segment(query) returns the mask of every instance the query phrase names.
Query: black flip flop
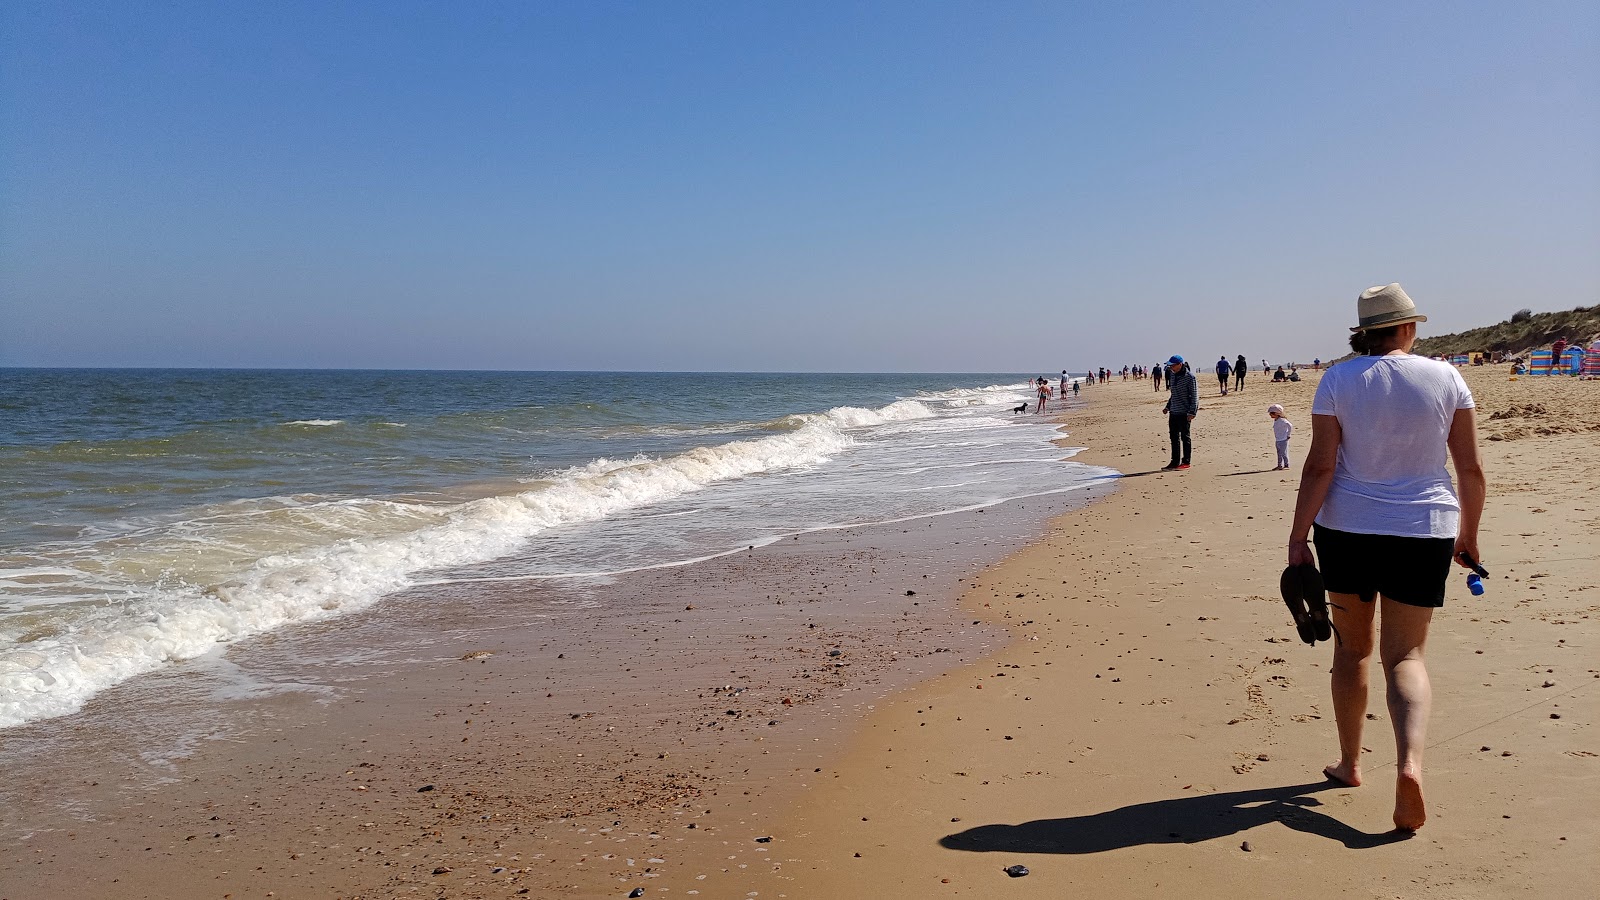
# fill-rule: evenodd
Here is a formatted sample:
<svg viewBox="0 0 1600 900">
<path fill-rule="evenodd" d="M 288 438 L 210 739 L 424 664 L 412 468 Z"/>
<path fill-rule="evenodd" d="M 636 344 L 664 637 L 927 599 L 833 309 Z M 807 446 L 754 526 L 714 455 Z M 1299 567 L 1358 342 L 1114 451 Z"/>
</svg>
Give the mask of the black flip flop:
<svg viewBox="0 0 1600 900">
<path fill-rule="evenodd" d="M 1280 578 L 1280 590 L 1284 600 L 1290 611 L 1300 638 L 1309 645 L 1332 639 L 1333 631 L 1327 607 L 1324 583 L 1317 569 L 1311 564 L 1287 566 Z"/>
<path fill-rule="evenodd" d="M 1309 645 L 1313 645 L 1316 640 L 1316 633 L 1304 598 L 1299 567 L 1290 565 L 1283 572 L 1280 578 L 1280 592 L 1289 610 L 1300 639 Z"/>
<path fill-rule="evenodd" d="M 1327 604 L 1325 585 L 1319 571 L 1312 565 L 1307 564 L 1302 566 L 1301 578 L 1303 595 L 1306 601 L 1317 641 L 1329 641 L 1334 635 Z"/>
</svg>

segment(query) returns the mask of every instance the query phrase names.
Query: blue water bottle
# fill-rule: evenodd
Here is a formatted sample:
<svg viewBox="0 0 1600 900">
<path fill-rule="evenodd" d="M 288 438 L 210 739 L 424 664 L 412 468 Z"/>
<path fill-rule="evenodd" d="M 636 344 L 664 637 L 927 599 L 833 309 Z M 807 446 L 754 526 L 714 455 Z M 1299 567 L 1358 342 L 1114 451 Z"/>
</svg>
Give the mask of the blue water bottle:
<svg viewBox="0 0 1600 900">
<path fill-rule="evenodd" d="M 1469 591 L 1475 596 L 1480 596 L 1486 591 L 1481 579 L 1489 575 L 1488 571 L 1465 550 L 1457 554 L 1457 558 L 1472 570 L 1466 578 Z"/>
</svg>

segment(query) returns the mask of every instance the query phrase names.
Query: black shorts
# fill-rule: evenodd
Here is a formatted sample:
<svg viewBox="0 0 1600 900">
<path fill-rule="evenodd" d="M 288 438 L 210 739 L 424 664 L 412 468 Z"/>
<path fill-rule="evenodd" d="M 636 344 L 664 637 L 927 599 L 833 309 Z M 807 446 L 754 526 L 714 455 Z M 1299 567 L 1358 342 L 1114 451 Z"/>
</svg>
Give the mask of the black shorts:
<svg viewBox="0 0 1600 900">
<path fill-rule="evenodd" d="M 1360 595 L 1369 602 L 1375 592 L 1403 604 L 1421 607 L 1442 607 L 1454 550 L 1454 539 L 1392 536 L 1346 532 L 1314 525 L 1314 541 L 1318 560 L 1326 588 L 1330 592 Z"/>
</svg>

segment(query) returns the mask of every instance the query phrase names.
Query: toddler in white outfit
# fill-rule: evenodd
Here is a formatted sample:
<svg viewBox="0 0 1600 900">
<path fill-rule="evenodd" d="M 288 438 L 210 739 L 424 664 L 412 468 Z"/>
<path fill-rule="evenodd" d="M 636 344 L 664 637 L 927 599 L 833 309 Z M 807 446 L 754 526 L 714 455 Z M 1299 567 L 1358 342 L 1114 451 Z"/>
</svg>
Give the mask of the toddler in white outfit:
<svg viewBox="0 0 1600 900">
<path fill-rule="evenodd" d="M 1273 471 L 1289 469 L 1288 445 L 1294 426 L 1285 416 L 1283 406 L 1276 404 L 1269 406 L 1267 412 L 1272 419 L 1277 457 L 1277 463 Z"/>
</svg>

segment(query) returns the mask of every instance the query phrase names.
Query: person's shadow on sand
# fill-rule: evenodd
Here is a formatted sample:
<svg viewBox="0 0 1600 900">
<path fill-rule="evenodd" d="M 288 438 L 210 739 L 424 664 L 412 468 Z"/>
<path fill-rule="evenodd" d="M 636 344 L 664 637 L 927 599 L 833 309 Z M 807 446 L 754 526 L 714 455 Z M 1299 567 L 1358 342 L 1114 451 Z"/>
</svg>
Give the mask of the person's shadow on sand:
<svg viewBox="0 0 1600 900">
<path fill-rule="evenodd" d="M 1279 822 L 1295 830 L 1336 840 L 1353 849 L 1364 849 L 1406 840 L 1412 832 L 1364 833 L 1311 808 L 1321 803 L 1309 793 L 1340 787 L 1329 780 L 1281 787 L 1200 795 L 1132 805 L 1110 811 L 1075 817 L 1037 820 L 1016 825 L 991 824 L 974 827 L 942 838 L 939 843 L 947 849 L 982 852 L 1089 854 L 1147 844 L 1196 843 L 1237 834 L 1271 822 Z"/>
</svg>

